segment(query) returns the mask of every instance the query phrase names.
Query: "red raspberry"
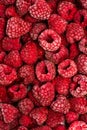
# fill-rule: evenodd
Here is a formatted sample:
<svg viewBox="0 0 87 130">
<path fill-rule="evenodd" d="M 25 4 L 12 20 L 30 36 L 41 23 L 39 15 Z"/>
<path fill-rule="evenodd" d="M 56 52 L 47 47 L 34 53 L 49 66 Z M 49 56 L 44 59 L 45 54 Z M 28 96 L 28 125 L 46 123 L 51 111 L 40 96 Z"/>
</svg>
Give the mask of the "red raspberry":
<svg viewBox="0 0 87 130">
<path fill-rule="evenodd" d="M 4 2 L 4 4 L 8 5 L 11 4 L 15 4 L 13 3 L 17 0 L 3 0 Z"/>
<path fill-rule="evenodd" d="M 57 6 L 56 8 L 58 0 L 53 1 L 55 0 L 47 0 L 47 2 L 49 5 L 52 11 L 53 14 L 54 12 L 55 14 L 56 10 Z"/>
<path fill-rule="evenodd" d="M 0 17 L 4 17 L 5 15 L 5 9 L 6 9 L 5 5 L 0 3 Z"/>
<path fill-rule="evenodd" d="M 46 124 L 51 127 L 55 127 L 60 124 L 64 124 L 64 118 L 63 114 L 55 112 L 50 109 L 48 113 L 48 115 L 47 119 Z"/>
<path fill-rule="evenodd" d="M 31 37 L 30 36 L 29 32 L 25 34 L 21 37 L 21 39 L 24 44 L 30 41 L 32 41 Z"/>
<path fill-rule="evenodd" d="M 66 1 L 62 1 L 64 2 L 61 2 L 58 6 L 57 10 L 60 16 L 61 14 L 62 17 L 63 18 L 69 21 L 72 20 L 77 10 L 74 4 L 70 2 Z"/>
<path fill-rule="evenodd" d="M 45 51 L 45 57 L 49 60 L 56 64 L 58 64 L 68 57 L 69 53 L 68 54 L 68 50 L 64 45 L 61 45 L 60 49 L 59 47 L 59 50 L 53 52 Z"/>
<path fill-rule="evenodd" d="M 45 60 L 43 61 L 39 61 L 41 62 L 37 63 L 36 68 L 36 75 L 39 81 L 40 80 L 42 82 L 51 81 L 53 78 L 54 80 L 54 78 L 56 74 L 55 66 L 54 63 L 50 62 L 52 61 Z"/>
<path fill-rule="evenodd" d="M 48 82 L 44 84 L 40 87 L 37 85 L 36 84 L 33 88 L 33 94 L 34 96 L 37 100 L 42 106 L 49 106 L 53 100 L 55 95 L 54 86 L 49 82 Z"/>
<path fill-rule="evenodd" d="M 79 24 L 75 23 L 70 23 L 67 28 L 66 37 L 69 43 L 71 43 L 71 44 L 75 42 L 76 41 L 80 41 L 84 36 L 84 30 L 83 29 Z"/>
<path fill-rule="evenodd" d="M 32 101 L 28 98 L 25 98 L 21 100 L 18 104 L 19 109 L 23 114 L 28 115 L 33 108 L 34 106 Z"/>
<path fill-rule="evenodd" d="M 50 30 L 51 29 L 52 29 L 59 34 L 65 33 L 63 32 L 66 30 L 67 22 L 60 16 L 56 14 L 52 14 L 49 19 L 48 22 Z"/>
<path fill-rule="evenodd" d="M 70 78 L 76 74 L 77 72 L 77 67 L 74 61 L 69 59 L 67 59 L 63 61 L 58 65 L 58 70 L 59 74 L 65 78 Z"/>
<path fill-rule="evenodd" d="M 0 122 L 0 130 L 9 130 L 10 129 L 8 124 L 4 123 L 1 119 Z"/>
<path fill-rule="evenodd" d="M 29 12 L 31 16 L 37 19 L 44 20 L 49 18 L 51 13 L 51 11 L 50 7 L 46 1 L 44 0 L 39 0 L 35 1 L 35 5 L 34 3 L 33 5 L 29 7 Z"/>
<path fill-rule="evenodd" d="M 1 102 L 0 107 L 0 109 L 2 113 L 3 118 L 5 123 L 11 123 L 16 117 L 17 119 L 18 113 L 18 109 L 15 107 L 9 104 L 2 104 Z"/>
<path fill-rule="evenodd" d="M 80 120 L 85 122 L 86 124 L 87 122 L 87 113 L 80 115 Z"/>
<path fill-rule="evenodd" d="M 31 23 L 26 22 L 20 18 L 18 17 L 12 17 L 8 19 L 6 29 L 6 34 L 11 38 L 17 38 L 27 33 L 27 31 L 28 33 L 31 28 Z"/>
<path fill-rule="evenodd" d="M 58 125 L 57 127 L 52 130 L 66 130 L 65 126 L 63 125 Z"/>
<path fill-rule="evenodd" d="M 0 102 L 8 102 L 8 98 L 6 88 L 4 86 L 0 86 L 0 99 L 1 101 Z"/>
<path fill-rule="evenodd" d="M 23 126 L 19 126 L 17 130 L 29 130 L 27 128 Z"/>
<path fill-rule="evenodd" d="M 85 122 L 81 121 L 75 121 L 69 126 L 68 130 L 86 130 L 87 128 L 87 124 Z"/>
<path fill-rule="evenodd" d="M 5 33 L 5 19 L 4 18 L 0 18 L 0 24 L 1 22 L 0 27 L 0 39 L 1 41 L 4 37 Z"/>
<path fill-rule="evenodd" d="M 2 63 L 6 54 L 5 52 L 0 50 L 0 63 Z"/>
<path fill-rule="evenodd" d="M 46 120 L 47 118 L 48 110 L 47 109 L 43 107 L 38 107 L 40 108 L 35 108 L 31 111 L 30 116 L 36 121 L 38 125 L 42 125 Z"/>
<path fill-rule="evenodd" d="M 4 61 L 5 64 L 13 67 L 16 68 L 20 67 L 22 65 L 22 61 L 19 53 L 17 50 L 12 50 L 14 51 L 10 51 L 8 55 L 5 56 Z"/>
<path fill-rule="evenodd" d="M 40 44 L 35 44 L 37 45 L 38 57 L 39 60 L 43 60 L 44 58 L 45 53 L 44 49 L 40 46 L 38 45 Z"/>
<path fill-rule="evenodd" d="M 53 130 L 48 126 L 44 125 L 44 126 L 37 127 L 32 129 L 33 130 Z"/>
<path fill-rule="evenodd" d="M 18 118 L 14 119 L 11 123 L 9 123 L 10 130 L 11 128 L 12 130 L 18 126 L 19 125 Z"/>
<path fill-rule="evenodd" d="M 61 44 L 61 37 L 54 31 L 50 29 L 47 29 L 41 33 L 39 37 L 40 46 L 45 50 L 50 51 L 54 51 L 58 50 Z"/>
<path fill-rule="evenodd" d="M 81 3 L 84 8 L 87 9 L 87 0 L 80 0 Z"/>
<path fill-rule="evenodd" d="M 87 47 L 86 49 L 87 43 L 87 37 L 85 37 L 80 41 L 78 47 L 79 45 L 79 50 L 85 54 L 87 55 Z"/>
<path fill-rule="evenodd" d="M 5 85 L 5 86 L 9 85 L 14 81 L 17 79 L 17 75 L 15 69 L 12 68 L 4 64 L 0 64 L 0 85 Z"/>
<path fill-rule="evenodd" d="M 52 102 L 51 106 L 52 110 L 56 111 L 54 112 L 64 113 L 64 114 L 68 113 L 70 108 L 70 104 L 68 100 L 65 96 L 59 95 L 56 100 Z"/>
<path fill-rule="evenodd" d="M 22 48 L 21 52 L 21 56 L 23 61 L 28 64 L 34 64 L 37 60 L 38 56 L 37 47 L 35 44 L 36 43 L 31 42 L 27 42 L 29 43 L 26 43 L 24 47 Z"/>
<path fill-rule="evenodd" d="M 8 93 L 12 101 L 14 101 L 14 102 L 24 98 L 25 97 L 27 93 L 27 89 L 26 86 L 25 86 L 22 84 L 16 84 L 14 85 L 10 87 L 9 86 Z"/>
</svg>

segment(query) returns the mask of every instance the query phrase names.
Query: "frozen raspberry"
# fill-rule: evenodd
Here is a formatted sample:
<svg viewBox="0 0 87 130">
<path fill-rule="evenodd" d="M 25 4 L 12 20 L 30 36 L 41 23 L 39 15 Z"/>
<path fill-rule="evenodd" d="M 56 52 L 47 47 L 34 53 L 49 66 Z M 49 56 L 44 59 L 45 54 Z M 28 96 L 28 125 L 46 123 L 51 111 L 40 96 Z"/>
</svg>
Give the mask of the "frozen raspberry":
<svg viewBox="0 0 87 130">
<path fill-rule="evenodd" d="M 4 18 L 0 18 L 0 39 L 1 41 L 4 37 L 5 33 L 5 19 Z"/>
<path fill-rule="evenodd" d="M 2 113 L 3 117 L 5 123 L 9 123 L 12 122 L 16 117 L 17 119 L 18 113 L 18 109 L 15 107 L 9 104 L 4 104 L 0 103 L 0 109 Z"/>
<path fill-rule="evenodd" d="M 86 48 L 87 44 L 87 37 L 84 37 L 79 43 L 79 50 L 85 54 L 87 55 L 87 46 Z"/>
<path fill-rule="evenodd" d="M 4 61 L 5 64 L 13 67 L 16 68 L 20 67 L 22 65 L 22 61 L 19 53 L 17 50 L 12 50 L 14 51 L 10 51 L 8 55 L 5 56 Z"/>
<path fill-rule="evenodd" d="M 24 126 L 19 126 L 17 130 L 29 130 Z"/>
<path fill-rule="evenodd" d="M 34 70 L 34 66 L 32 65 L 24 65 L 19 69 L 18 73 L 19 77 L 23 79 L 24 84 L 28 85 L 28 84 L 32 83 L 35 78 Z"/>
<path fill-rule="evenodd" d="M 68 42 L 72 44 L 73 43 L 76 41 L 80 41 L 84 36 L 84 31 L 82 27 L 77 23 L 70 23 L 67 28 L 66 37 Z"/>
<path fill-rule="evenodd" d="M 64 113 L 64 114 L 68 113 L 70 108 L 70 104 L 68 100 L 65 96 L 59 95 L 56 100 L 52 102 L 51 106 L 52 110 L 56 111 L 54 112 Z"/>
<path fill-rule="evenodd" d="M 32 101 L 28 98 L 25 98 L 21 100 L 18 104 L 19 109 L 23 114 L 28 115 L 33 108 L 34 106 Z"/>
<path fill-rule="evenodd" d="M 41 33 L 38 40 L 39 40 L 40 44 L 41 47 L 45 50 L 50 51 L 54 51 L 58 50 L 61 44 L 61 37 L 54 31 L 50 29 L 47 29 Z"/>
<path fill-rule="evenodd" d="M 52 130 L 49 126 L 44 125 L 42 126 L 31 129 L 34 130 Z"/>
<path fill-rule="evenodd" d="M 45 60 L 43 61 L 39 61 L 41 62 L 37 63 L 36 68 L 36 75 L 38 79 L 42 82 L 51 81 L 53 78 L 54 80 L 54 78 L 56 74 L 55 66 L 54 63 L 50 62 L 52 61 Z"/>
<path fill-rule="evenodd" d="M 35 5 L 34 3 L 33 5 L 29 7 L 29 12 L 31 16 L 37 19 L 44 20 L 48 19 L 50 17 L 51 11 L 50 7 L 46 1 L 44 0 L 39 0 L 35 1 Z"/>
<path fill-rule="evenodd" d="M 34 64 L 37 60 L 38 56 L 37 47 L 35 44 L 36 43 L 31 42 L 27 42 L 23 48 L 22 48 L 21 52 L 21 56 L 23 61 L 28 64 Z"/>
<path fill-rule="evenodd" d="M 80 0 L 81 3 L 84 8 L 87 9 L 87 0 Z"/>
<path fill-rule="evenodd" d="M 63 125 L 59 125 L 52 130 L 66 130 L 65 126 Z"/>
<path fill-rule="evenodd" d="M 30 31 L 30 35 L 33 40 L 37 40 L 38 37 L 41 32 L 46 29 L 46 25 L 43 23 L 36 23 L 32 28 Z"/>
<path fill-rule="evenodd" d="M 63 114 L 56 112 L 55 112 L 50 109 L 48 113 L 48 115 L 47 119 L 46 124 L 51 127 L 55 127 L 60 124 L 64 124 L 65 120 L 64 122 L 64 118 Z"/>
<path fill-rule="evenodd" d="M 17 0 L 3 0 L 6 5 L 8 5 L 12 4 Z"/>
<path fill-rule="evenodd" d="M 52 14 L 49 19 L 48 22 L 50 30 L 51 29 L 52 29 L 59 34 L 65 33 L 63 32 L 66 30 L 67 22 L 60 16 L 56 14 Z"/>
<path fill-rule="evenodd" d="M 31 23 L 27 22 L 26 22 L 20 18 L 18 17 L 12 17 L 8 19 L 6 29 L 6 34 L 11 38 L 17 38 L 27 33 L 27 31 L 28 33 L 31 28 Z"/>
<path fill-rule="evenodd" d="M 4 37 L 3 41 L 2 42 L 2 48 L 6 51 L 16 50 L 20 50 L 21 46 L 20 39 L 19 38 L 15 38 L 13 39 L 8 37 Z"/>
<path fill-rule="evenodd" d="M 45 51 L 45 57 L 49 60 L 56 64 L 58 64 L 68 57 L 69 53 L 67 48 L 63 45 L 61 45 L 61 46 L 58 50 L 53 52 Z"/>
<path fill-rule="evenodd" d="M 12 68 L 4 64 L 0 64 L 0 85 L 5 85 L 5 86 L 9 85 L 14 81 L 17 79 L 17 74 L 15 70 L 15 69 Z"/>
<path fill-rule="evenodd" d="M 87 128 L 87 124 L 85 122 L 81 121 L 75 121 L 69 126 L 68 130 L 86 130 Z"/>
<path fill-rule="evenodd" d="M 64 2 L 61 2 L 58 6 L 57 10 L 60 16 L 61 14 L 62 17 L 63 18 L 69 21 L 72 20 L 77 10 L 74 4 L 70 2 L 66 1 L 62 1 Z"/>
<path fill-rule="evenodd" d="M 0 17 L 4 17 L 5 15 L 5 10 L 6 8 L 4 4 L 0 4 Z"/>
<path fill-rule="evenodd" d="M 58 70 L 59 74 L 65 78 L 70 78 L 76 74 L 77 72 L 77 67 L 74 61 L 69 59 L 67 59 L 63 61 L 58 65 Z"/>
<path fill-rule="evenodd" d="M 48 82 L 44 84 L 40 87 L 37 85 L 36 84 L 33 88 L 33 94 L 34 96 L 37 100 L 42 106 L 49 106 L 53 100 L 55 95 L 54 86 L 49 82 Z"/>
<path fill-rule="evenodd" d="M 12 101 L 14 101 L 14 102 L 24 98 L 25 97 L 27 93 L 27 89 L 26 86 L 25 86 L 22 84 L 16 84 L 14 85 L 10 87 L 9 86 L 8 93 Z"/>
</svg>

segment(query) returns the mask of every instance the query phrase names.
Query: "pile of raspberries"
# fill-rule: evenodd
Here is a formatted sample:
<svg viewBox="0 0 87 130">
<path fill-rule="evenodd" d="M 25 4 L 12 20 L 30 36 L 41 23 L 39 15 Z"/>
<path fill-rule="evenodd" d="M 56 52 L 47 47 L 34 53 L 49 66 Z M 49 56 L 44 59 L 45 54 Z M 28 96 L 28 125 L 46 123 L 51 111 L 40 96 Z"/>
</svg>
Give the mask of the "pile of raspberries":
<svg viewBox="0 0 87 130">
<path fill-rule="evenodd" d="M 0 130 L 87 130 L 87 0 L 0 0 Z"/>
</svg>

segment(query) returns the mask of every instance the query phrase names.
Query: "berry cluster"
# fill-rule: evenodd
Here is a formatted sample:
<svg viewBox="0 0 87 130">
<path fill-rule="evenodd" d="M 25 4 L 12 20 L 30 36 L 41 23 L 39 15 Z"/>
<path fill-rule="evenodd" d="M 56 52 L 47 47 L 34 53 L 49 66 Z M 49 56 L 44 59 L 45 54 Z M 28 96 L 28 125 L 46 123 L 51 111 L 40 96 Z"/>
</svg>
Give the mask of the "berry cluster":
<svg viewBox="0 0 87 130">
<path fill-rule="evenodd" d="M 87 0 L 0 0 L 0 130 L 87 130 Z"/>
</svg>

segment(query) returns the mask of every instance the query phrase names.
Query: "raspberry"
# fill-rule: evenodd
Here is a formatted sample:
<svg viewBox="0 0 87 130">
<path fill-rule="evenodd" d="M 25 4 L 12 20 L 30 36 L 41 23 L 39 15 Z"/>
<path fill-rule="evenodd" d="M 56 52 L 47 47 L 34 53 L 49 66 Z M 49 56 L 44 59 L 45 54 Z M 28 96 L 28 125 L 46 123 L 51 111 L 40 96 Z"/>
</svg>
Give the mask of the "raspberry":
<svg viewBox="0 0 87 130">
<path fill-rule="evenodd" d="M 18 118 L 14 119 L 9 125 L 10 129 L 12 129 L 12 130 L 19 125 Z"/>
<path fill-rule="evenodd" d="M 44 20 L 49 19 L 51 12 L 50 6 L 48 4 L 45 0 L 39 0 L 35 1 L 35 5 L 34 3 L 33 5 L 29 7 L 29 12 L 31 16 L 35 18 L 40 20 Z"/>
<path fill-rule="evenodd" d="M 5 87 L 4 86 L 0 86 L 0 98 L 1 102 L 7 102 L 8 100 L 7 92 Z"/>
<path fill-rule="evenodd" d="M 68 49 L 63 45 L 61 45 L 61 46 L 58 50 L 53 52 L 45 51 L 45 57 L 49 60 L 56 64 L 58 64 L 68 57 L 69 53 L 68 54 Z"/>
<path fill-rule="evenodd" d="M 55 0 L 47 0 L 47 2 L 49 5 L 52 11 L 52 13 L 55 13 L 56 11 L 57 2 L 59 2 L 57 0 L 53 1 Z"/>
<path fill-rule="evenodd" d="M 80 130 L 83 129 L 81 130 L 86 130 L 87 128 L 87 124 L 85 122 L 81 121 L 75 121 L 70 125 L 68 130 L 78 130 L 76 129 Z"/>
<path fill-rule="evenodd" d="M 58 70 L 59 74 L 65 78 L 70 78 L 76 74 L 77 72 L 77 67 L 74 61 L 69 59 L 67 59 L 63 61 L 58 65 Z"/>
<path fill-rule="evenodd" d="M 30 115 L 35 121 L 36 119 L 36 121 L 38 125 L 42 125 L 46 120 L 47 118 L 48 110 L 47 109 L 43 107 L 38 107 L 40 108 L 35 108 L 31 111 Z"/>
<path fill-rule="evenodd" d="M 4 51 L 0 51 L 0 63 L 2 63 L 6 54 Z"/>
<path fill-rule="evenodd" d="M 26 86 L 25 86 L 22 84 L 16 84 L 12 86 L 8 89 L 8 93 L 12 101 L 14 101 L 14 102 L 24 98 L 25 97 L 27 93 L 27 89 Z"/>
<path fill-rule="evenodd" d="M 32 101 L 28 98 L 25 98 L 21 100 L 18 104 L 19 109 L 23 114 L 28 115 L 33 108 L 34 106 Z"/>
<path fill-rule="evenodd" d="M 66 130 L 65 126 L 63 125 L 59 125 L 55 128 L 53 129 L 55 130 Z"/>
<path fill-rule="evenodd" d="M 86 124 L 87 122 L 87 113 L 80 115 L 80 120 L 85 122 Z"/>
<path fill-rule="evenodd" d="M 49 19 L 48 22 L 50 30 L 51 29 L 52 29 L 59 34 L 65 33 L 63 32 L 66 30 L 67 22 L 60 16 L 56 14 L 52 14 Z"/>
<path fill-rule="evenodd" d="M 34 70 L 34 66 L 30 65 L 24 65 L 19 69 L 18 73 L 19 77 L 23 79 L 24 84 L 27 85 L 31 83 L 32 83 L 35 78 Z"/>
<path fill-rule="evenodd" d="M 52 110 L 56 111 L 54 112 L 64 113 L 64 114 L 68 113 L 70 108 L 70 104 L 68 100 L 65 96 L 59 95 L 56 100 L 52 102 L 51 106 Z"/>
<path fill-rule="evenodd" d="M 5 56 L 4 61 L 5 64 L 16 68 L 20 67 L 22 65 L 22 61 L 19 53 L 17 50 L 12 50 L 14 51 L 10 51 L 8 55 Z"/>
<path fill-rule="evenodd" d="M 42 62 L 37 63 L 36 68 L 36 75 L 38 79 L 42 82 L 51 81 L 53 78 L 54 80 L 54 78 L 56 74 L 55 66 L 54 63 L 51 62 L 47 60 L 43 60 L 45 61 L 40 61 Z"/>
<path fill-rule="evenodd" d="M 68 21 L 71 21 L 73 18 L 77 10 L 74 4 L 70 2 L 66 1 L 62 1 L 64 2 L 61 2 L 58 6 L 57 10 L 60 16 L 63 16 L 61 17 Z"/>
<path fill-rule="evenodd" d="M 60 124 L 64 124 L 64 118 L 63 114 L 55 112 L 50 109 L 48 113 L 48 115 L 47 119 L 46 124 L 51 127 L 55 127 Z"/>
<path fill-rule="evenodd" d="M 5 10 L 6 8 L 4 4 L 0 4 L 0 17 L 4 17 L 5 15 Z"/>
<path fill-rule="evenodd" d="M 0 39 L 1 41 L 4 37 L 5 33 L 4 29 L 5 31 L 5 19 L 4 18 L 0 18 L 0 24 L 1 22 L 0 27 Z"/>
<path fill-rule="evenodd" d="M 2 113 L 3 118 L 5 123 L 11 123 L 16 117 L 17 119 L 18 113 L 18 109 L 15 107 L 9 104 L 4 103 L 6 104 L 4 104 L 0 103 L 0 109 Z"/>
<path fill-rule="evenodd" d="M 0 120 L 0 130 L 9 130 L 10 129 L 8 124 L 7 124 Z"/>
<path fill-rule="evenodd" d="M 52 130 L 49 126 L 43 125 L 45 126 L 36 127 L 38 128 L 34 128 L 31 130 Z"/>
<path fill-rule="evenodd" d="M 81 3 L 84 8 L 87 9 L 87 0 L 80 0 Z"/>
<path fill-rule="evenodd" d="M 87 42 L 87 38 L 85 36 L 79 43 L 79 50 L 85 54 L 87 55 L 87 47 L 86 49 Z"/>
<path fill-rule="evenodd" d="M 6 34 L 11 38 L 17 38 L 27 33 L 27 31 L 28 33 L 31 28 L 31 23 L 26 22 L 20 18 L 18 17 L 12 17 L 8 19 L 6 29 Z"/>
<path fill-rule="evenodd" d="M 17 75 L 15 69 L 12 68 L 4 64 L 0 64 L 0 85 L 5 85 L 5 86 L 9 85 L 14 81 L 17 79 Z"/>
<path fill-rule="evenodd" d="M 6 5 L 12 4 L 17 0 L 3 0 Z"/>
<path fill-rule="evenodd" d="M 43 60 L 44 58 L 45 52 L 42 47 L 37 44 L 38 57 L 38 59 Z"/>
<path fill-rule="evenodd" d="M 61 44 L 61 37 L 54 31 L 50 29 L 47 29 L 41 33 L 39 37 L 40 46 L 45 50 L 50 51 L 54 51 L 58 50 Z"/>
<path fill-rule="evenodd" d="M 71 43 L 71 44 L 75 42 L 76 41 L 80 41 L 84 36 L 84 31 L 82 27 L 77 23 L 70 23 L 67 28 L 66 37 L 69 43 Z"/>
<path fill-rule="evenodd" d="M 36 84 L 33 88 L 33 94 L 34 96 L 37 100 L 42 106 L 49 106 L 53 100 L 55 95 L 54 86 L 49 82 L 48 82 L 44 84 L 39 88 L 38 84 L 37 86 Z"/>
<path fill-rule="evenodd" d="M 37 47 L 35 44 L 36 43 L 31 42 L 27 42 L 29 43 L 26 43 L 24 47 L 22 48 L 21 53 L 21 57 L 24 62 L 28 64 L 34 64 L 37 60 L 38 56 Z"/>
<path fill-rule="evenodd" d="M 19 126 L 17 130 L 29 130 L 27 128 L 23 126 Z"/>
</svg>

